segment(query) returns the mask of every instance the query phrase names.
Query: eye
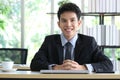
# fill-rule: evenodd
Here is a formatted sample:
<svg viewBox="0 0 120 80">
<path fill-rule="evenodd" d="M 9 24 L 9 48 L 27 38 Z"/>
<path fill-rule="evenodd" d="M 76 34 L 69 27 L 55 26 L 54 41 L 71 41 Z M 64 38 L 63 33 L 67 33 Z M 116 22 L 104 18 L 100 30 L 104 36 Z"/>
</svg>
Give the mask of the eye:
<svg viewBox="0 0 120 80">
<path fill-rule="evenodd" d="M 66 20 L 65 19 L 61 19 L 61 22 L 66 22 Z"/>
<path fill-rule="evenodd" d="M 75 19 L 71 20 L 72 22 L 76 20 L 73 20 Z"/>
<path fill-rule="evenodd" d="M 72 18 L 71 22 L 75 22 L 77 20 L 73 19 Z"/>
</svg>

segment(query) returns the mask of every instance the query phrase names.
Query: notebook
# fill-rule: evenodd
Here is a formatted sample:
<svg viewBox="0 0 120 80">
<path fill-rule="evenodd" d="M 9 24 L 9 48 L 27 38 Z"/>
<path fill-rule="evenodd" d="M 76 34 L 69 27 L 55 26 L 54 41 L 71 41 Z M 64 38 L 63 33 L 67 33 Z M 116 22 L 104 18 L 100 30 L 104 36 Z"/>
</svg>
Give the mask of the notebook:
<svg viewBox="0 0 120 80">
<path fill-rule="evenodd" d="M 40 73 L 45 74 L 86 74 L 91 73 L 87 70 L 40 70 Z"/>
</svg>

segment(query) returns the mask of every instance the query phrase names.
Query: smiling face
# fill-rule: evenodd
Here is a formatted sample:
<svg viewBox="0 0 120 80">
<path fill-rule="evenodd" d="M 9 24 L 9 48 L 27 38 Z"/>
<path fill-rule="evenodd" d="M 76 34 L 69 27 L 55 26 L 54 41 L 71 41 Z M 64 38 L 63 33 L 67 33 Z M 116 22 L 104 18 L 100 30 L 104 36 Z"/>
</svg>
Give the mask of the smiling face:
<svg viewBox="0 0 120 80">
<path fill-rule="evenodd" d="M 68 41 L 74 37 L 74 36 L 77 32 L 80 26 L 81 21 L 79 20 L 78 19 L 76 13 L 69 11 L 67 11 L 65 12 L 60 15 L 60 19 L 58 23 L 59 28 L 61 29 L 64 35 Z"/>
</svg>

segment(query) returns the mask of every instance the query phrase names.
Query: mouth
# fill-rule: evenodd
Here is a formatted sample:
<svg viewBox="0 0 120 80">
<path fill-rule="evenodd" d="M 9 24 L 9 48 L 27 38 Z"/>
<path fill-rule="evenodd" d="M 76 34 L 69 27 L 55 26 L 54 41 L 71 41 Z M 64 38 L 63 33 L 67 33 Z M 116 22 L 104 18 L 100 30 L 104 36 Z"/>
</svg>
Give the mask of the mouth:
<svg viewBox="0 0 120 80">
<path fill-rule="evenodd" d="M 71 32 L 73 30 L 69 28 L 64 30 L 67 32 Z"/>
</svg>

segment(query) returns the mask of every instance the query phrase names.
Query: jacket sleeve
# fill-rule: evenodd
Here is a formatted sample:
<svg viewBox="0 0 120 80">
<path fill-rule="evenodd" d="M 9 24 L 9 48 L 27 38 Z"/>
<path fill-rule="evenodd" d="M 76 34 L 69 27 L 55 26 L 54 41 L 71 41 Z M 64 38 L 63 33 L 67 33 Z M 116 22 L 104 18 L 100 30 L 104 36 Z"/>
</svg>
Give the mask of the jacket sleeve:
<svg viewBox="0 0 120 80">
<path fill-rule="evenodd" d="M 94 38 L 93 37 L 92 44 L 92 51 L 93 49 L 92 55 L 93 53 L 93 58 L 92 58 L 94 63 L 91 63 L 91 64 L 93 67 L 95 72 L 112 72 L 113 70 L 113 65 L 110 59 L 101 51 L 97 45 L 97 44 Z"/>
<path fill-rule="evenodd" d="M 47 50 L 48 45 L 47 47 L 48 41 L 48 40 L 46 37 L 41 47 L 37 53 L 36 53 L 31 62 L 30 67 L 32 71 L 40 71 L 42 69 L 48 69 L 48 65 L 49 65 L 47 58 L 46 54 L 47 55 L 48 48 Z"/>
</svg>

